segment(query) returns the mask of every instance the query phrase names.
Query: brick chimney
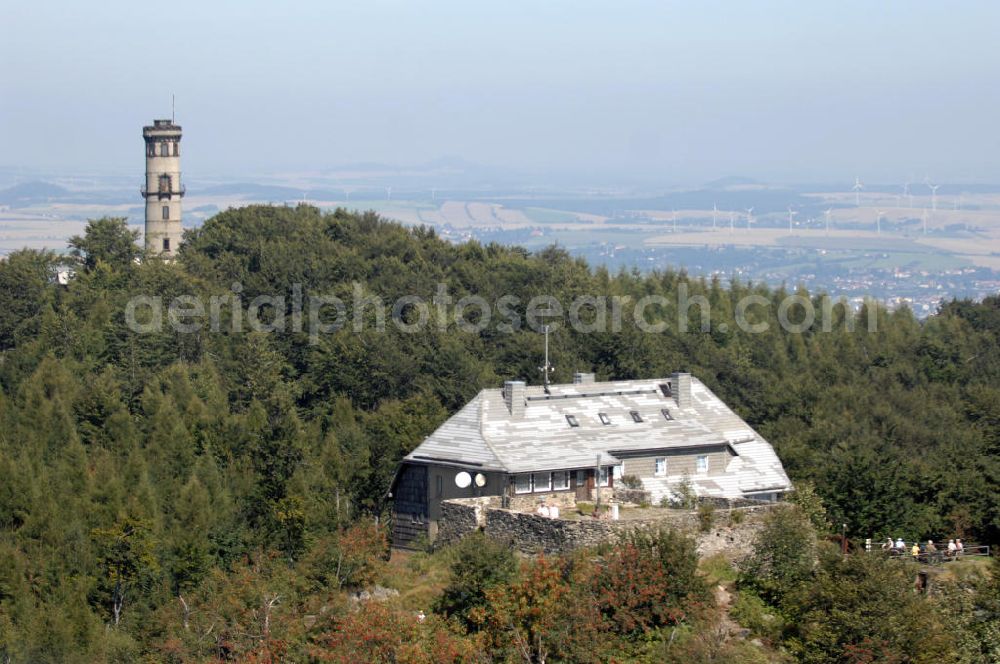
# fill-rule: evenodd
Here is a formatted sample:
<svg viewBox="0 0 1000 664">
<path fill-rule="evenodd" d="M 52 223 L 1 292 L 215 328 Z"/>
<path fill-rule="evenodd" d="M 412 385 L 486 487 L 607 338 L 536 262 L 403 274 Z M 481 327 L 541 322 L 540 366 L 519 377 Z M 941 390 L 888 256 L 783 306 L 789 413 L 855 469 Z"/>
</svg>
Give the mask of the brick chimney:
<svg viewBox="0 0 1000 664">
<path fill-rule="evenodd" d="M 516 381 L 512 380 L 505 382 L 503 392 L 506 405 L 513 419 L 518 419 L 522 418 L 524 414 L 526 401 L 526 389 L 524 381 Z"/>
<path fill-rule="evenodd" d="M 591 384 L 595 382 L 595 373 L 588 373 L 576 372 L 573 376 L 573 384 L 581 385 L 584 384 Z"/>
<path fill-rule="evenodd" d="M 676 372 L 671 375 L 671 391 L 673 397 L 676 401 L 679 408 L 686 408 L 693 405 L 691 393 L 691 377 L 690 373 L 684 372 Z"/>
</svg>

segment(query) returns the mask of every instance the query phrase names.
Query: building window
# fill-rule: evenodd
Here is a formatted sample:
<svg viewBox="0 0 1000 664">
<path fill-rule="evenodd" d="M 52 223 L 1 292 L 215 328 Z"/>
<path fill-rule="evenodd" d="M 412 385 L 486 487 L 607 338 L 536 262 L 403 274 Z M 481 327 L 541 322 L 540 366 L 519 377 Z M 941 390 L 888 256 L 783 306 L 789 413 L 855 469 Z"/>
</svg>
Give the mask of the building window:
<svg viewBox="0 0 1000 664">
<path fill-rule="evenodd" d="M 654 472 L 655 476 L 660 477 L 666 476 L 667 472 L 667 466 L 665 457 L 655 458 L 655 468 Z"/>
<path fill-rule="evenodd" d="M 665 419 L 669 421 L 674 419 L 672 415 L 669 410 L 665 408 L 660 410 L 664 418 Z"/>
<path fill-rule="evenodd" d="M 435 491 L 436 497 L 440 498 L 443 493 L 443 479 L 441 475 L 436 475 L 435 480 Z"/>
<path fill-rule="evenodd" d="M 570 475 L 568 471 L 560 471 L 558 472 L 552 473 L 552 486 L 553 490 L 564 490 L 569 489 L 570 479 Z"/>
<path fill-rule="evenodd" d="M 160 144 L 160 156 L 165 157 L 169 156 L 169 149 L 170 151 L 169 145 L 166 141 Z"/>
<path fill-rule="evenodd" d="M 170 239 L 168 238 L 164 238 L 162 243 L 163 251 L 168 253 L 171 249 L 170 248 Z"/>
<path fill-rule="evenodd" d="M 542 473 L 532 475 L 533 491 L 538 492 L 551 491 L 552 487 L 551 484 L 552 478 L 550 473 Z"/>
<path fill-rule="evenodd" d="M 152 157 L 156 156 L 155 155 L 155 143 L 151 142 L 147 143 L 147 156 Z"/>
<path fill-rule="evenodd" d="M 515 493 L 519 494 L 530 493 L 532 490 L 532 475 L 529 474 L 515 475 Z"/>
<path fill-rule="evenodd" d="M 601 412 L 603 413 L 599 413 L 599 418 L 603 425 L 609 425 L 611 422 L 609 416 L 605 413 Z"/>
<path fill-rule="evenodd" d="M 163 205 L 161 212 L 163 221 L 164 220 L 169 220 L 170 217 L 169 212 L 169 206 Z"/>
<path fill-rule="evenodd" d="M 174 142 L 173 145 L 173 156 L 179 156 L 179 142 Z"/>
<path fill-rule="evenodd" d="M 171 192 L 171 177 L 168 175 L 160 175 L 159 178 L 159 192 L 166 193 Z"/>
<path fill-rule="evenodd" d="M 639 423 L 643 421 L 641 416 L 638 411 L 630 411 L 630 414 L 634 422 Z"/>
<path fill-rule="evenodd" d="M 570 415 L 568 414 L 565 416 L 567 421 L 571 427 L 578 427 L 579 423 L 575 415 Z"/>
<path fill-rule="evenodd" d="M 609 468 L 602 466 L 600 469 L 599 475 L 598 486 L 603 487 L 610 486 L 610 477 Z"/>
<path fill-rule="evenodd" d="M 587 481 L 587 470 L 576 470 L 576 483 L 578 487 L 582 487 L 586 485 Z"/>
<path fill-rule="evenodd" d="M 659 387 L 663 396 L 668 398 L 672 397 L 672 387 L 670 382 L 659 384 Z"/>
<path fill-rule="evenodd" d="M 703 473 L 708 471 L 708 455 L 699 455 L 696 459 L 696 468 L 697 472 Z"/>
</svg>

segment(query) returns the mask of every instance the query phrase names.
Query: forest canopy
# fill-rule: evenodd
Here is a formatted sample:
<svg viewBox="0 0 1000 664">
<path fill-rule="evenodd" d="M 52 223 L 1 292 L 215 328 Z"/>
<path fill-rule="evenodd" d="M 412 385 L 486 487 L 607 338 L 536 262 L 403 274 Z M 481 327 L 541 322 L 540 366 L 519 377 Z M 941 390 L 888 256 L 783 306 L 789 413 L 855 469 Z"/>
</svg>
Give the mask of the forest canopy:
<svg viewBox="0 0 1000 664">
<path fill-rule="evenodd" d="M 626 315 L 619 328 L 580 332 L 565 324 L 554 329 L 550 342 L 555 382 L 569 381 L 575 371 L 594 371 L 600 380 L 663 376 L 680 369 L 694 373 L 774 445 L 793 481 L 810 481 L 835 524 L 845 524 L 850 537 L 1000 539 L 1000 297 L 950 302 L 922 323 L 905 307 L 890 312 L 870 302 L 856 314 L 838 306 L 829 331 L 818 320 L 802 331 L 788 331 L 776 318 L 787 291 L 739 281 L 696 279 L 677 271 L 608 273 L 553 247 L 537 253 L 495 244 L 449 244 L 427 228 L 407 228 L 373 214 L 300 207 L 253 206 L 225 211 L 186 233 L 178 261 L 135 260 L 134 238 L 123 219 L 92 220 L 83 236 L 71 238 L 76 273 L 65 287 L 54 280 L 56 266 L 68 260 L 49 251 L 21 250 L 0 263 L 0 514 L 0 662 L 6 650 L 24 661 L 97 661 L 111 648 L 135 649 L 164 637 L 164 608 L 200 587 L 251 581 L 254 560 L 275 560 L 330 583 L 322 557 L 357 545 L 344 528 L 388 517 L 387 491 L 398 461 L 479 390 L 515 377 L 538 383 L 544 337 L 529 326 L 504 330 L 501 318 L 481 329 L 348 325 L 311 338 L 308 329 L 270 333 L 224 324 L 184 333 L 168 325 L 144 334 L 131 330 L 125 313 L 134 297 L 253 299 L 283 294 L 281 315 L 293 316 L 293 297 L 336 296 L 353 309 L 357 286 L 389 303 L 410 295 L 432 301 L 441 283 L 454 299 L 475 295 L 491 303 L 513 295 L 520 314 L 533 297 L 550 296 L 567 303 L 581 296 L 677 299 L 681 289 L 710 303 L 710 329 L 669 325 L 654 334 Z M 771 322 L 765 332 L 747 332 L 735 320 L 734 303 L 751 294 L 771 304 L 754 309 L 755 320 Z M 117 646 L 100 636 L 107 625 L 118 626 Z M 669 303 L 657 311 L 664 320 L 678 319 Z M 818 305 L 822 294 L 797 293 Z"/>
</svg>

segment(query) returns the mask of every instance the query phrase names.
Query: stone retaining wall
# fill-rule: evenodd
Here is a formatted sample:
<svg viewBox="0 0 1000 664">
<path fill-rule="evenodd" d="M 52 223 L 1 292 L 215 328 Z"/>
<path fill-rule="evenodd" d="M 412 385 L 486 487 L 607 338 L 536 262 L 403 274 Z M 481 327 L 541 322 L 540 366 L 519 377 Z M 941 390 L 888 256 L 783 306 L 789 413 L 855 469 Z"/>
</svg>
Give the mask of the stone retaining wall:
<svg viewBox="0 0 1000 664">
<path fill-rule="evenodd" d="M 557 554 L 619 540 L 622 535 L 633 529 L 664 526 L 688 532 L 697 536 L 699 555 L 708 556 L 720 553 L 734 560 L 748 552 L 754 534 L 759 527 L 762 514 L 774 506 L 769 504 L 715 511 L 713 518 L 715 525 L 706 533 L 699 533 L 699 517 L 696 511 L 666 511 L 651 518 L 614 521 L 591 519 L 553 519 L 534 514 L 498 508 L 498 497 L 442 500 L 442 512 L 436 545 L 449 544 L 476 530 L 482 530 L 492 539 L 509 543 L 517 550 L 526 554 Z M 732 524 L 731 512 L 741 512 L 743 517 L 740 523 Z"/>
<path fill-rule="evenodd" d="M 523 553 L 561 553 L 584 547 L 593 546 L 605 541 L 617 539 L 617 525 L 622 522 L 602 521 L 591 519 L 579 521 L 563 519 L 553 519 L 534 514 L 498 509 L 487 509 L 484 532 L 491 538 L 501 541 L 510 541 L 515 548 Z"/>
<path fill-rule="evenodd" d="M 441 501 L 437 535 L 435 539 L 435 545 L 447 545 L 455 542 L 465 535 L 483 527 L 486 522 L 484 510 L 490 505 L 499 504 L 499 497 L 493 496 L 447 500 Z"/>
</svg>

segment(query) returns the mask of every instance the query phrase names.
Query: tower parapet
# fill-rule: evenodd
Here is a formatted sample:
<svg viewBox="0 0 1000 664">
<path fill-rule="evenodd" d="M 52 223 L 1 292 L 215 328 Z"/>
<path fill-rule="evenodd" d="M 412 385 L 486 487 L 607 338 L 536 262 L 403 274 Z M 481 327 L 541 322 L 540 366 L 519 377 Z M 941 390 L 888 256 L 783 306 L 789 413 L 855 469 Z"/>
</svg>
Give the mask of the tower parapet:
<svg viewBox="0 0 1000 664">
<path fill-rule="evenodd" d="M 186 191 L 181 181 L 180 154 L 181 127 L 169 119 L 159 119 L 142 129 L 146 150 L 146 172 L 145 183 L 141 188 L 141 194 L 146 201 L 145 220 L 145 247 L 148 253 L 170 258 L 176 255 L 182 236 L 182 214 L 181 201 Z"/>
</svg>

